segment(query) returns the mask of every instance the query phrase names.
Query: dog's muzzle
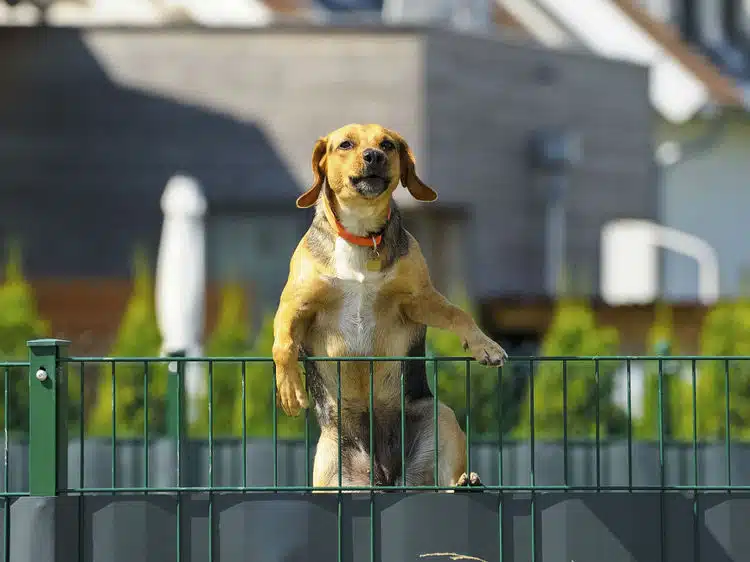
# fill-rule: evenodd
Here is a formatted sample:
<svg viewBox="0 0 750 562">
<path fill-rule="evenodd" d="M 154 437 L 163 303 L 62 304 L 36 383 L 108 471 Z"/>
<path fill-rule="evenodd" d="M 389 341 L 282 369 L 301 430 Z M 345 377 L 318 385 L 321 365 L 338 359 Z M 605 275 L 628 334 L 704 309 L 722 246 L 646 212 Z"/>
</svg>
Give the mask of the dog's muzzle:
<svg viewBox="0 0 750 562">
<path fill-rule="evenodd" d="M 387 167 L 387 156 L 383 151 L 376 149 L 368 148 L 363 152 L 362 156 L 364 163 L 364 167 L 362 175 L 351 179 L 352 184 L 359 193 L 366 197 L 375 197 L 383 193 L 388 186 Z"/>
<path fill-rule="evenodd" d="M 373 174 L 370 174 L 351 179 L 352 184 L 357 192 L 366 197 L 376 197 L 382 194 L 388 188 L 388 181 L 386 177 Z"/>
</svg>

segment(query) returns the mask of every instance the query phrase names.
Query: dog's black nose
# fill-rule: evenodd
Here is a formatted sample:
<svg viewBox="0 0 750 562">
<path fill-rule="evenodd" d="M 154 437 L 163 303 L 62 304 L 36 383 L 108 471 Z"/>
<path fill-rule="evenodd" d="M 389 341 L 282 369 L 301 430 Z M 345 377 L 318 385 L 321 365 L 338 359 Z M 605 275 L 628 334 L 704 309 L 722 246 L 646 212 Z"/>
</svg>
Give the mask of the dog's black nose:
<svg viewBox="0 0 750 562">
<path fill-rule="evenodd" d="M 379 165 L 385 163 L 386 156 L 384 152 L 378 149 L 369 148 L 363 151 L 363 157 L 364 161 L 368 164 L 375 165 Z"/>
</svg>

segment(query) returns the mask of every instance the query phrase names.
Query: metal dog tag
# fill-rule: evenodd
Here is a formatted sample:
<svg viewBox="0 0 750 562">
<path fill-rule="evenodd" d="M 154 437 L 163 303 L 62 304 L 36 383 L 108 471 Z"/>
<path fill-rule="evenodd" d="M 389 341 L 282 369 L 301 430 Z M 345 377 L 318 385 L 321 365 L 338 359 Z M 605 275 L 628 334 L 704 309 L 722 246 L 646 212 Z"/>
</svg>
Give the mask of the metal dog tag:
<svg viewBox="0 0 750 562">
<path fill-rule="evenodd" d="M 366 268 L 368 271 L 375 272 L 380 271 L 382 267 L 381 264 L 380 257 L 376 255 L 376 256 L 371 257 L 367 260 L 366 264 Z"/>
<path fill-rule="evenodd" d="M 375 272 L 380 271 L 382 267 L 380 258 L 380 254 L 377 249 L 377 241 L 375 237 L 371 238 L 373 243 L 372 252 L 369 258 L 366 263 L 366 268 L 368 271 Z"/>
</svg>

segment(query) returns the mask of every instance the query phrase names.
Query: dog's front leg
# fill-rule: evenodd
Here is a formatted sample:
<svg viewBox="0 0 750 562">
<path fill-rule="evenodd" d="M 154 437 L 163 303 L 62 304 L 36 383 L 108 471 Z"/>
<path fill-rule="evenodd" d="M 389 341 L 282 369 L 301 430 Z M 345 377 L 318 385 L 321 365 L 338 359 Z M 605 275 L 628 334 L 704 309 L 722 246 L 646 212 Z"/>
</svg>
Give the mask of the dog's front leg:
<svg viewBox="0 0 750 562">
<path fill-rule="evenodd" d="M 290 303 L 281 302 L 274 320 L 274 341 L 272 349 L 273 360 L 276 368 L 276 381 L 278 401 L 287 415 L 297 416 L 302 408 L 307 408 L 308 404 L 307 396 L 303 384 L 298 364 L 299 354 L 300 334 L 303 329 L 303 319 Z"/>
<path fill-rule="evenodd" d="M 302 284 L 288 284 L 282 292 L 278 309 L 274 318 L 274 341 L 272 349 L 273 360 L 276 368 L 276 380 L 278 401 L 287 415 L 294 416 L 298 415 L 301 409 L 308 407 L 307 395 L 303 385 L 298 361 L 302 339 L 310 323 L 314 317 L 323 291 L 320 283 L 310 282 Z"/>
<path fill-rule="evenodd" d="M 473 357 L 481 364 L 497 366 L 502 365 L 507 354 L 503 348 L 483 333 L 469 314 L 453 304 L 428 283 L 421 290 L 405 300 L 402 305 L 402 310 L 407 317 L 414 322 L 428 326 L 451 331 L 461 339 L 465 350 L 469 350 Z"/>
</svg>

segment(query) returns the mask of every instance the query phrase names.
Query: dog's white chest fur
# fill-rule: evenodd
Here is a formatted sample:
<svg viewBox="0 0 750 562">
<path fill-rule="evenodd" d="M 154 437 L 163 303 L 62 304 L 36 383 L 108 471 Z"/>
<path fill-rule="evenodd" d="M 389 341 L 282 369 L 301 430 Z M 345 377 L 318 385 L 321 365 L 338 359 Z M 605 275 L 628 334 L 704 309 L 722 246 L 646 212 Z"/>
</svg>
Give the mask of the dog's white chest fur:
<svg viewBox="0 0 750 562">
<path fill-rule="evenodd" d="M 373 343 L 376 321 L 374 307 L 376 297 L 385 274 L 379 272 L 367 271 L 366 264 L 369 253 L 367 249 L 352 245 L 339 237 L 335 242 L 334 257 L 335 284 L 342 292 L 343 296 L 339 319 L 339 329 L 350 353 L 356 355 L 370 355 L 373 351 Z"/>
</svg>

